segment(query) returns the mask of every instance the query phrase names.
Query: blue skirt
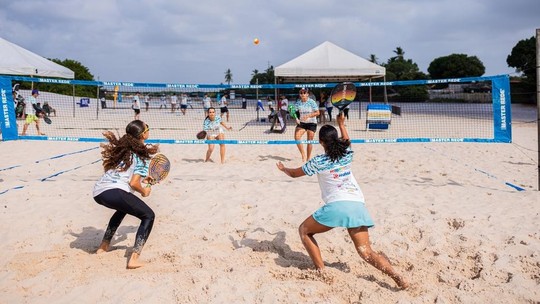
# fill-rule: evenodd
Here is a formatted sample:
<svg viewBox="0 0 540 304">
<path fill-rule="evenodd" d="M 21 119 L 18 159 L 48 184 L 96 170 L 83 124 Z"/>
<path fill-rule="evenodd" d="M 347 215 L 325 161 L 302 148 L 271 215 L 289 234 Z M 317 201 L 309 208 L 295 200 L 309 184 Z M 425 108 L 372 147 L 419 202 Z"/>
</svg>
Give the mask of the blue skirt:
<svg viewBox="0 0 540 304">
<path fill-rule="evenodd" d="M 363 226 L 368 227 L 373 227 L 374 223 L 370 215 L 363 202 L 355 201 L 338 201 L 326 204 L 314 212 L 313 216 L 316 221 L 321 224 L 330 227 L 336 227 L 355 228 Z"/>
</svg>

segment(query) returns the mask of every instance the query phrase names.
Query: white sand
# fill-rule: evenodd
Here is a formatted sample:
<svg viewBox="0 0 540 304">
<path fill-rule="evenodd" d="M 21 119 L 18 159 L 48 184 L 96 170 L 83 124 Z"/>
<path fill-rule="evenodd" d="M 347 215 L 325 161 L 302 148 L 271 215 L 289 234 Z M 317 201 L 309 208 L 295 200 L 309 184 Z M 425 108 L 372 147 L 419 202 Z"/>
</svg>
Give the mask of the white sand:
<svg viewBox="0 0 540 304">
<path fill-rule="evenodd" d="M 156 223 L 140 259 L 149 263 L 141 269 L 125 270 L 139 220 L 127 215 L 113 242 L 113 250 L 105 254 L 94 255 L 112 211 L 96 204 L 91 197 L 92 188 L 102 171 L 98 149 L 51 159 L 55 156 L 97 147 L 96 143 L 22 141 L 0 142 L 0 194 L 0 221 L 3 247 L 0 251 L 0 303 L 380 303 L 537 303 L 540 299 L 540 246 L 536 124 L 516 121 L 513 126 L 514 140 L 513 144 L 434 143 L 354 145 L 355 155 L 354 171 L 366 197 L 368 207 L 376 223 L 370 234 L 374 249 L 383 251 L 398 271 L 404 274 L 414 285 L 409 291 L 398 291 L 392 280 L 359 258 L 345 230 L 338 229 L 316 236 L 327 266 L 323 275 L 316 274 L 297 234 L 297 226 L 322 204 L 316 177 L 289 178 L 274 167 L 278 159 L 289 165 L 302 165 L 296 146 L 228 145 L 226 165 L 219 164 L 218 146 L 213 156 L 215 163 L 203 163 L 206 145 L 162 145 L 161 150 L 171 159 L 173 167 L 168 180 L 157 186 L 146 200 L 156 213 Z M 526 189 L 519 193 L 506 182 Z M 40 179 L 65 171 L 44 181 Z"/>
</svg>

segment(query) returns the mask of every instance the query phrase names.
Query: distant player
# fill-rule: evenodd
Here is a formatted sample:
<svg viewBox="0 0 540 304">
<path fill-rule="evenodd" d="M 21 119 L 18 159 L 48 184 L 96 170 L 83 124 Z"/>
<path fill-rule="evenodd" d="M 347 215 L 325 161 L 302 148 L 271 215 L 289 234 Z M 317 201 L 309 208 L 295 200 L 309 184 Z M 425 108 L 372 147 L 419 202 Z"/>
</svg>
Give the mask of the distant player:
<svg viewBox="0 0 540 304">
<path fill-rule="evenodd" d="M 45 133 L 41 132 L 39 122 L 40 124 L 39 118 L 45 115 L 43 111 L 39 106 L 37 99 L 39 95 L 39 90 L 34 89 L 31 96 L 26 99 L 25 111 L 26 117 L 21 136 L 25 136 L 27 131 L 28 127 L 31 123 L 35 123 L 38 135 L 45 135 Z"/>
</svg>

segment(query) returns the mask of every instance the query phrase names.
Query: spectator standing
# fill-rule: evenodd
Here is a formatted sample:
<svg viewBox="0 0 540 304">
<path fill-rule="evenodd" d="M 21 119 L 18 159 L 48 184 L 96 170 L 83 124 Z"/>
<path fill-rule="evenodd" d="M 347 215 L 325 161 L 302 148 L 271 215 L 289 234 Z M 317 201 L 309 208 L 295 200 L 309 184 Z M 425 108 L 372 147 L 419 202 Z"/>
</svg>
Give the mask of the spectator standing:
<svg viewBox="0 0 540 304">
<path fill-rule="evenodd" d="M 140 92 L 136 92 L 136 94 L 133 98 L 132 103 L 132 109 L 133 109 L 135 114 L 134 116 L 134 120 L 139 120 L 140 112 Z"/>
<path fill-rule="evenodd" d="M 150 98 L 148 94 L 146 94 L 144 98 L 145 98 L 145 107 L 146 113 L 149 109 Z"/>
<path fill-rule="evenodd" d="M 181 96 L 180 105 L 180 109 L 183 115 L 185 116 L 188 105 L 188 99 L 186 94 L 184 92 Z"/>
<path fill-rule="evenodd" d="M 211 98 L 207 95 L 209 94 L 205 94 L 203 100 L 203 105 L 205 116 L 205 118 L 208 114 L 208 109 L 213 106 L 211 104 Z"/>
<path fill-rule="evenodd" d="M 163 106 L 166 110 L 167 108 L 166 96 L 165 95 L 161 95 L 160 98 L 160 108 L 161 110 Z"/>
<path fill-rule="evenodd" d="M 171 108 L 171 112 L 173 113 L 175 112 L 178 99 L 178 97 L 173 93 L 170 98 Z"/>
<path fill-rule="evenodd" d="M 225 113 L 226 115 L 226 121 L 229 122 L 229 111 L 228 107 L 227 94 L 224 94 L 221 98 L 219 103 L 220 109 L 220 113 L 221 111 L 220 117 L 222 118 Z"/>
</svg>

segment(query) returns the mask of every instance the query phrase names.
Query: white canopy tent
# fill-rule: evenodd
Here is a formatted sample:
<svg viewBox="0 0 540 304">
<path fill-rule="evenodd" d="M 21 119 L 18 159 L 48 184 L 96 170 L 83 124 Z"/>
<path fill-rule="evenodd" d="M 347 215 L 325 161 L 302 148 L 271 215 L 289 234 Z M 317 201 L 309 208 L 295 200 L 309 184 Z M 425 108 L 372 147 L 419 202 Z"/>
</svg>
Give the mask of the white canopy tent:
<svg viewBox="0 0 540 304">
<path fill-rule="evenodd" d="M 356 55 L 330 42 L 326 41 L 318 46 L 295 58 L 275 68 L 276 83 L 304 83 L 357 81 L 361 81 L 376 78 L 380 78 L 385 76 L 385 68 Z"/>
<path fill-rule="evenodd" d="M 23 48 L 0 37 L 0 75 L 18 75 L 46 77 L 56 77 L 70 79 L 74 79 L 74 72 L 67 68 Z"/>
<path fill-rule="evenodd" d="M 276 84 L 287 83 L 310 83 L 339 82 L 353 82 L 364 81 L 382 77 L 385 80 L 386 69 L 385 68 L 352 53 L 330 42 L 326 41 L 316 47 L 297 57 L 275 68 L 274 72 Z M 385 103 L 387 102 L 386 87 L 384 87 L 384 97 Z M 369 101 L 371 102 L 372 95 L 370 86 L 369 91 Z M 276 96 L 278 95 L 276 89 Z"/>
</svg>

